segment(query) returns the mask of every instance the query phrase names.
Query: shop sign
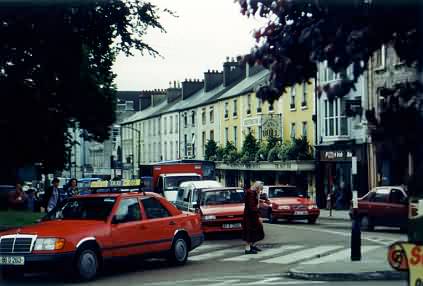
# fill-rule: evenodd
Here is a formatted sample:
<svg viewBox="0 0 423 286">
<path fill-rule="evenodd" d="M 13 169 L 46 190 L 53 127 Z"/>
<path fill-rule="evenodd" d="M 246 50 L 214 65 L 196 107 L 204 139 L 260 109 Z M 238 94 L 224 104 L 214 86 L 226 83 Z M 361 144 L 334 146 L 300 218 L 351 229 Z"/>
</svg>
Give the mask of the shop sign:
<svg viewBox="0 0 423 286">
<path fill-rule="evenodd" d="M 259 126 L 261 123 L 261 118 L 259 117 L 251 117 L 253 118 L 248 118 L 244 120 L 244 127 L 248 127 Z"/>
<path fill-rule="evenodd" d="M 353 155 L 351 151 L 344 151 L 338 150 L 336 151 L 320 151 L 320 157 L 321 161 L 348 161 L 352 160 Z"/>
<path fill-rule="evenodd" d="M 262 129 L 262 137 L 267 137 L 271 136 L 276 137 L 281 137 L 281 125 L 280 118 L 278 117 L 274 118 L 267 118 L 263 124 Z"/>
</svg>

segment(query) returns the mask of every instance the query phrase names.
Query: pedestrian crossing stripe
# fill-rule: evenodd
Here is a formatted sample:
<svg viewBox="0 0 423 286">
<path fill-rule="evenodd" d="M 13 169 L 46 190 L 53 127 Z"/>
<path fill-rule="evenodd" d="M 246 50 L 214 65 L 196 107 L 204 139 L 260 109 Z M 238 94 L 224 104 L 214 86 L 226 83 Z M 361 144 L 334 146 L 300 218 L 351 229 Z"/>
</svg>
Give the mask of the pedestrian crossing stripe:
<svg viewBox="0 0 423 286">
<path fill-rule="evenodd" d="M 297 263 L 310 265 L 323 263 L 343 261 L 349 261 L 350 255 L 350 248 L 342 245 L 324 245 L 313 247 L 308 247 L 304 245 L 284 245 L 277 247 L 265 249 L 258 253 L 253 255 L 245 255 L 244 250 L 242 245 L 226 245 L 219 244 L 215 245 L 204 245 L 196 249 L 196 252 L 191 252 L 189 260 L 193 262 L 204 261 L 211 259 L 218 259 L 224 262 L 237 262 L 250 261 L 252 260 L 265 263 L 280 264 L 284 265 Z M 362 253 L 366 253 L 384 247 L 379 245 L 364 245 L 362 248 Z"/>
</svg>

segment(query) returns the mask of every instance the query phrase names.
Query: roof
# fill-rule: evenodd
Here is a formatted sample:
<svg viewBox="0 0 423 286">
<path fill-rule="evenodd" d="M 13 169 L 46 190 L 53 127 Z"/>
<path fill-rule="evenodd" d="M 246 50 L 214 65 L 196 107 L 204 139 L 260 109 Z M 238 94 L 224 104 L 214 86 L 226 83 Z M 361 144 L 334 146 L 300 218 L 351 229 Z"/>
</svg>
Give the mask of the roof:
<svg viewBox="0 0 423 286">
<path fill-rule="evenodd" d="M 210 188 L 223 187 L 223 186 L 220 182 L 211 180 L 203 180 L 199 181 L 190 181 L 184 182 L 180 184 L 180 187 L 184 187 L 188 185 L 192 185 L 197 189 Z"/>
<path fill-rule="evenodd" d="M 209 188 L 202 190 L 206 192 L 212 191 L 216 191 L 231 190 L 242 190 L 243 192 L 243 189 L 239 187 L 221 187 L 217 188 Z"/>
<path fill-rule="evenodd" d="M 119 100 L 128 101 L 133 101 L 134 105 L 134 110 L 138 111 L 139 109 L 139 101 L 138 99 L 141 93 L 141 91 L 117 91 L 116 96 Z"/>
<path fill-rule="evenodd" d="M 170 177 L 188 176 L 200 176 L 199 174 L 195 173 L 173 173 L 169 174 L 161 174 L 161 176 Z"/>
<path fill-rule="evenodd" d="M 109 192 L 111 193 L 100 193 L 83 195 L 79 195 L 72 197 L 75 198 L 103 198 L 112 197 L 129 196 L 150 196 L 159 197 L 161 196 L 156 193 L 150 192 L 122 192 L 118 193 L 114 192 Z"/>
<path fill-rule="evenodd" d="M 291 187 L 296 188 L 296 186 L 292 185 L 264 185 L 264 187 Z"/>
</svg>

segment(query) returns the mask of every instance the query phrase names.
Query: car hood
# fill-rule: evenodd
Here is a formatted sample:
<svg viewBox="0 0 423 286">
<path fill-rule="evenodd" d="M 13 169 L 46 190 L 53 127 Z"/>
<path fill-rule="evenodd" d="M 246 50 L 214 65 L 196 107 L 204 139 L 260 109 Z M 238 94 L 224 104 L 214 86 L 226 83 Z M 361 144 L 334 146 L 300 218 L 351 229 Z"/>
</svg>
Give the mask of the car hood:
<svg viewBox="0 0 423 286">
<path fill-rule="evenodd" d="M 22 234 L 36 235 L 46 237 L 68 237 L 68 236 L 76 233 L 76 228 L 78 234 L 83 235 L 95 235 L 98 231 L 102 231 L 107 224 L 103 221 L 96 221 L 74 220 L 55 220 L 53 221 L 49 221 L 41 222 L 36 224 L 18 228 L 11 229 L 4 232 L 0 233 L 0 235 L 15 234 L 17 233 Z"/>
<path fill-rule="evenodd" d="M 241 203 L 237 204 L 225 204 L 219 205 L 201 206 L 201 211 L 203 215 L 238 215 L 243 214 L 244 210 L 244 203 Z"/>
<path fill-rule="evenodd" d="M 283 198 L 271 198 L 269 199 L 271 203 L 283 205 L 287 204 L 288 205 L 296 205 L 300 204 L 307 205 L 313 204 L 313 203 L 310 199 L 306 198 L 296 197 L 285 197 Z"/>
</svg>

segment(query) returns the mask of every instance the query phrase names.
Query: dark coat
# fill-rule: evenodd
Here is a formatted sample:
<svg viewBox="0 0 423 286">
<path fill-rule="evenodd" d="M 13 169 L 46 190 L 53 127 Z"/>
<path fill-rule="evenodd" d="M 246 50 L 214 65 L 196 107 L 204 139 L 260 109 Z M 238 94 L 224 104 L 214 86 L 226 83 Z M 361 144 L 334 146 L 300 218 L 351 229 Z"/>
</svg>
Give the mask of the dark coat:
<svg viewBox="0 0 423 286">
<path fill-rule="evenodd" d="M 258 196 L 257 192 L 249 189 L 245 193 L 245 206 L 243 220 L 243 229 L 242 238 L 244 241 L 253 243 L 262 240 L 264 237 L 264 233 L 262 224 L 259 218 L 258 201 Z"/>
</svg>

